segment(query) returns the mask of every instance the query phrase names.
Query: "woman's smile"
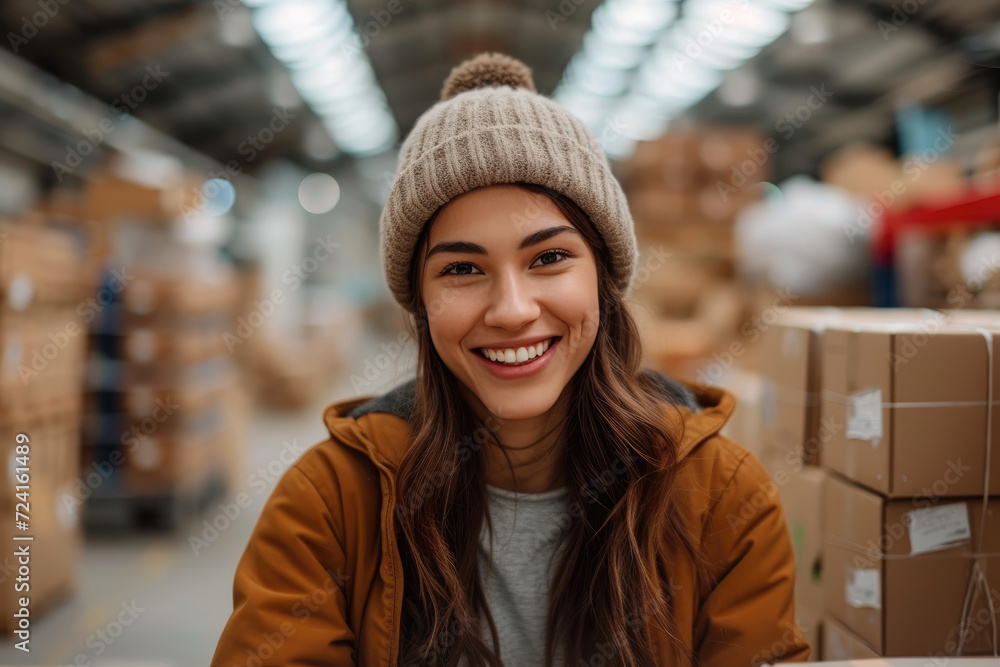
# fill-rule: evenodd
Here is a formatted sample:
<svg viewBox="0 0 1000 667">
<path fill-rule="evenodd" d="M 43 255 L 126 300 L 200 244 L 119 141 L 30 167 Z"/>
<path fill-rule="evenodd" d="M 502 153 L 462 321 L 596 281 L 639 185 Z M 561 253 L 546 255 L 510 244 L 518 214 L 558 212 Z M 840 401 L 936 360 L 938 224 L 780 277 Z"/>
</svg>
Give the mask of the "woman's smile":
<svg viewBox="0 0 1000 667">
<path fill-rule="evenodd" d="M 502 379 L 516 379 L 535 374 L 546 367 L 562 337 L 556 336 L 544 340 L 534 345 L 515 347 L 503 347 L 475 348 L 474 353 L 488 370 L 496 376 Z"/>
</svg>

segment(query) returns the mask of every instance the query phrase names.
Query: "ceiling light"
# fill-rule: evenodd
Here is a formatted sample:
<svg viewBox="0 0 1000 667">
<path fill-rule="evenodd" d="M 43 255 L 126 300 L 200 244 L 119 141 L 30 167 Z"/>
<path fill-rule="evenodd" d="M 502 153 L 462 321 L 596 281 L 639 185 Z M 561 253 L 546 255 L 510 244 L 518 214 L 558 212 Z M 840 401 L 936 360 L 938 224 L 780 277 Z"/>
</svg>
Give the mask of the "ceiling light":
<svg viewBox="0 0 1000 667">
<path fill-rule="evenodd" d="M 333 176 L 325 173 L 314 173 L 305 177 L 298 187 L 298 196 L 300 203 L 306 211 L 316 214 L 322 214 L 331 211 L 339 201 L 341 192 L 339 184 Z"/>
</svg>

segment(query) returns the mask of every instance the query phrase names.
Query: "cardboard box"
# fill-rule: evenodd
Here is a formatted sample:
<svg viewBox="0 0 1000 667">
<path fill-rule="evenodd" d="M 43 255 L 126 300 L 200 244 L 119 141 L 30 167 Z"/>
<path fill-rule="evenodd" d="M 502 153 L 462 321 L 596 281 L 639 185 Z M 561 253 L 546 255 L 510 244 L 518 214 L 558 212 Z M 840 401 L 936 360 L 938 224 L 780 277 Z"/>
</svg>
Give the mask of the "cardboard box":
<svg viewBox="0 0 1000 667">
<path fill-rule="evenodd" d="M 868 200 L 882 192 L 892 192 L 892 183 L 897 182 L 901 185 L 911 182 L 909 178 L 903 179 L 900 166 L 892 153 L 883 147 L 860 143 L 855 143 L 840 149 L 824 160 L 820 168 L 822 180 L 829 184 L 843 189 L 861 199 Z M 896 206 L 905 206 L 908 200 L 902 200 L 898 191 L 892 203 Z"/>
<path fill-rule="evenodd" d="M 82 406 L 87 338 L 86 330 L 76 309 L 69 306 L 35 306 L 25 311 L 0 310 L 0 419 L 15 420 L 23 424 L 26 420 L 43 421 L 48 417 L 66 412 L 78 413 Z"/>
<path fill-rule="evenodd" d="M 733 367 L 714 383 L 732 393 L 737 401 L 732 415 L 723 427 L 721 434 L 741 444 L 760 458 L 762 454 L 760 438 L 760 415 L 761 379 L 757 373 L 747 372 L 737 367 Z"/>
<path fill-rule="evenodd" d="M 671 190 L 658 186 L 650 186 L 630 191 L 628 195 L 629 206 L 634 216 L 637 227 L 649 228 L 662 226 L 667 227 L 683 223 L 697 210 L 698 204 L 697 193 L 693 191 L 677 190 Z"/>
<path fill-rule="evenodd" d="M 670 184 L 682 187 L 687 184 L 693 184 L 701 175 L 697 136 L 691 132 L 668 132 L 658 139 L 653 141 L 639 142 L 631 157 L 620 166 L 622 184 L 629 190 L 636 187 L 660 186 Z"/>
<path fill-rule="evenodd" d="M 183 179 L 176 183 L 167 186 L 155 187 L 111 174 L 104 174 L 90 181 L 86 197 L 86 217 L 102 223 L 116 223 L 120 221 L 140 221 L 156 223 L 169 223 L 183 216 L 185 212 L 200 210 L 200 183 L 193 179 Z"/>
<path fill-rule="evenodd" d="M 653 315 L 668 318 L 687 318 L 693 316 L 703 293 L 709 289 L 720 280 L 709 267 L 703 266 L 695 259 L 671 256 L 663 260 L 662 264 L 644 276 L 645 280 L 638 281 L 634 288 L 634 298 L 637 303 L 647 308 Z M 652 263 L 658 256 L 651 252 L 646 255 L 646 261 Z"/>
<path fill-rule="evenodd" d="M 0 228 L 0 287 L 5 307 L 12 310 L 23 311 L 33 304 L 42 303 L 77 303 L 84 295 L 81 288 L 84 265 L 82 254 L 69 234 L 39 225 L 17 224 L 2 224 Z"/>
<path fill-rule="evenodd" d="M 825 604 L 828 612 L 882 655 L 895 656 L 955 653 L 963 606 L 974 562 L 978 562 L 987 578 L 1000 574 L 1000 506 L 995 499 L 987 508 L 983 533 L 980 528 L 983 517 L 983 499 L 887 499 L 833 474 L 826 482 L 824 523 L 826 536 L 824 563 Z M 973 655 L 991 652 L 987 602 L 982 594 L 970 610 L 974 622 L 963 654 Z M 994 605 L 1000 603 L 1000 595 L 993 586 Z M 975 556 L 982 535 L 981 553 L 993 556 Z"/>
<path fill-rule="evenodd" d="M 221 332 L 186 331 L 177 333 L 165 332 L 155 328 L 135 327 L 127 331 L 122 347 L 125 358 L 131 363 L 139 365 L 154 364 L 189 364 L 203 361 L 215 356 L 226 353 L 226 345 Z"/>
<path fill-rule="evenodd" d="M 707 184 L 698 191 L 697 198 L 697 209 L 700 216 L 717 223 L 732 223 L 740 212 L 747 207 L 760 200 L 760 190 L 740 188 L 734 190 L 730 189 L 720 188 L 720 183 L 728 185 L 728 181 L 720 181 Z"/>
<path fill-rule="evenodd" d="M 823 382 L 822 419 L 833 425 L 831 436 L 823 448 L 822 464 L 869 488 L 889 497 L 927 496 L 954 497 L 981 495 L 984 490 L 983 469 L 986 459 L 986 434 L 988 361 L 986 340 L 974 327 L 947 323 L 939 313 L 937 318 L 917 324 L 858 324 L 828 328 L 823 338 Z M 992 428 L 990 479 L 1000 480 L 1000 428 Z M 994 360 L 993 386 L 1000 389 L 1000 360 Z M 1000 333 L 993 333 L 993 349 L 1000 351 Z M 994 405 L 993 423 L 1000 426 L 1000 410 Z"/>
<path fill-rule="evenodd" d="M 224 373 L 215 377 L 213 383 L 188 383 L 171 386 L 144 384 L 138 384 L 127 387 L 122 394 L 122 404 L 129 419 L 140 420 L 151 417 L 156 420 L 163 421 L 162 415 L 170 415 L 176 413 L 194 413 L 204 409 L 216 400 L 236 378 L 235 365 L 230 365 Z"/>
<path fill-rule="evenodd" d="M 131 417 L 127 412 L 88 412 L 84 421 L 84 436 L 88 445 L 104 447 L 132 446 L 138 437 L 145 435 L 169 436 L 191 438 L 205 437 L 218 432 L 226 424 L 229 417 L 225 400 L 225 394 L 233 392 L 235 388 L 227 388 L 215 399 L 203 407 L 192 411 L 166 408 L 152 411 L 155 416 L 150 416 L 140 419 Z"/>
<path fill-rule="evenodd" d="M 72 494 L 79 464 L 79 422 L 64 415 L 44 422 L 14 424 L 9 422 L 0 425 L 0 461 L 4 462 L 0 483 L 0 508 L 7 517 L 0 528 L 0 538 L 12 547 L 0 559 L 0 631 L 10 634 L 16 629 L 13 613 L 19 607 L 18 600 L 21 596 L 30 598 L 29 609 L 33 625 L 45 610 L 74 589 L 77 575 L 77 564 L 82 536 L 78 504 L 64 501 L 67 495 Z M 21 482 L 14 475 L 15 467 L 27 462 L 29 481 L 28 501 L 30 505 L 27 515 L 28 531 L 17 530 L 14 523 L 15 503 L 20 502 L 15 496 L 15 486 Z M 30 592 L 15 592 L 14 581 L 20 564 L 14 554 L 15 546 L 29 544 Z M 20 433 L 28 437 L 27 461 L 18 460 L 16 435 Z M 32 535 L 33 541 L 14 542 L 14 536 Z"/>
<path fill-rule="evenodd" d="M 120 370 L 120 383 L 113 388 L 150 386 L 155 387 L 216 387 L 230 382 L 237 372 L 236 360 L 226 352 L 201 361 L 186 363 L 165 363 L 143 364 L 128 362 L 119 362 Z"/>
<path fill-rule="evenodd" d="M 823 527 L 826 471 L 820 468 L 798 464 L 791 466 L 781 460 L 774 468 L 773 477 L 779 492 L 796 559 L 795 606 L 819 611 L 824 608 L 823 559 L 825 535 Z"/>
<path fill-rule="evenodd" d="M 812 464 L 819 463 L 819 392 L 820 370 L 819 340 L 826 322 L 838 313 L 825 309 L 791 309 L 780 321 L 762 330 L 760 335 L 762 364 L 762 439 L 768 448 L 774 447 L 780 452 L 794 452 L 799 459 Z"/>
<path fill-rule="evenodd" d="M 122 294 L 125 307 L 125 314 L 131 326 L 141 326 L 144 318 L 147 326 L 154 326 L 153 322 L 160 318 L 210 316 L 221 311 L 231 311 L 235 309 L 240 290 L 234 276 L 220 276 L 218 280 L 164 273 L 141 272 L 136 267 L 129 267 L 134 276 L 126 285 Z M 259 298 L 262 303 L 267 296 Z"/>
<path fill-rule="evenodd" d="M 752 184 L 770 180 L 771 163 L 770 156 L 778 147 L 774 139 L 767 139 L 757 131 L 738 127 L 715 127 L 700 130 L 697 134 L 697 154 L 707 181 L 714 185 L 718 181 L 737 188 L 747 184 Z"/>
<path fill-rule="evenodd" d="M 214 471 L 213 462 L 213 438 L 191 438 L 153 435 L 141 437 L 125 451 L 124 484 L 130 492 L 141 495 L 172 494 L 179 490 L 198 490 Z"/>
<path fill-rule="evenodd" d="M 829 442 L 836 428 L 842 430 L 843 418 L 834 424 L 828 415 L 821 421 L 820 397 L 823 373 L 821 347 L 824 332 L 828 327 L 857 322 L 925 321 L 934 317 L 933 311 L 910 309 L 889 309 L 810 307 L 785 308 L 778 314 L 773 304 L 753 324 L 752 331 L 759 332 L 762 359 L 761 370 L 764 382 L 762 400 L 762 439 L 765 449 L 774 449 L 783 454 L 791 452 L 800 459 L 812 465 L 818 465 L 824 443 Z"/>
<path fill-rule="evenodd" d="M 734 258 L 733 226 L 727 222 L 717 222 L 697 215 L 690 218 L 685 224 L 677 225 L 673 231 L 671 246 L 688 254 L 712 261 L 722 258 L 730 261 Z"/>
<path fill-rule="evenodd" d="M 863 660 L 880 656 L 860 638 L 832 617 L 825 617 L 822 623 L 822 649 L 820 654 L 823 661 L 844 660 Z"/>
</svg>

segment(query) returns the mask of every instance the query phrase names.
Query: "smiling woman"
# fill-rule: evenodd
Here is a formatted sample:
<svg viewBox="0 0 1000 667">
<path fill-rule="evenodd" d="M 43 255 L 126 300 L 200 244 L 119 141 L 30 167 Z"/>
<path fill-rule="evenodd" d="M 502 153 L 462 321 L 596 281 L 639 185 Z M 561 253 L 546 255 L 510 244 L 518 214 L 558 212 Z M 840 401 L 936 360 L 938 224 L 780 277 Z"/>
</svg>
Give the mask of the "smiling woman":
<svg viewBox="0 0 1000 667">
<path fill-rule="evenodd" d="M 425 304 L 442 304 L 428 322 L 434 349 L 465 390 L 464 398 L 483 416 L 488 412 L 505 419 L 522 419 L 540 414 L 552 419 L 557 416 L 550 410 L 593 346 L 599 323 L 598 275 L 594 251 L 584 236 L 548 197 L 511 185 L 497 185 L 476 189 L 453 200 L 429 223 L 426 243 L 430 248 L 423 260 L 420 300 Z M 522 223 L 523 230 L 513 234 L 511 221 L 533 204 L 541 213 Z"/>
<path fill-rule="evenodd" d="M 641 365 L 642 352 L 628 300 L 638 261 L 632 219 L 622 192 L 595 138 L 577 118 L 535 92 L 527 66 L 500 54 L 484 54 L 457 67 L 443 86 L 442 100 L 421 117 L 400 150 L 400 164 L 380 224 L 383 266 L 392 295 L 408 312 L 418 350 L 417 377 L 380 397 L 365 396 L 331 405 L 323 416 L 331 437 L 308 451 L 274 488 L 236 573 L 233 611 L 213 660 L 213 665 L 417 665 L 480 666 L 675 665 L 730 666 L 809 658 L 809 647 L 793 620 L 794 561 L 783 514 L 767 472 L 750 452 L 717 434 L 733 409 L 733 399 L 720 389 L 679 383 Z M 315 603 L 315 591 L 335 592 Z"/>
</svg>

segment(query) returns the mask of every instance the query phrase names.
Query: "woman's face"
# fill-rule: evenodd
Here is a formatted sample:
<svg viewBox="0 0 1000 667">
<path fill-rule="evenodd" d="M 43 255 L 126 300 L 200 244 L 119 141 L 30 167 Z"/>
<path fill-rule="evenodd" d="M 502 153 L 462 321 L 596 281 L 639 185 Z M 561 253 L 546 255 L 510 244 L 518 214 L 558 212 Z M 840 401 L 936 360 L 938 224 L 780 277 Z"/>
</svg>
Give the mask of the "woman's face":
<svg viewBox="0 0 1000 667">
<path fill-rule="evenodd" d="M 509 185 L 495 185 L 476 189 L 451 200 L 439 213 L 429 231 L 421 283 L 422 300 L 427 310 L 430 337 L 440 357 L 465 388 L 472 391 L 490 412 L 505 419 L 527 419 L 545 414 L 554 404 L 593 346 L 599 321 L 598 277 L 594 255 L 585 239 L 547 197 Z"/>
</svg>

